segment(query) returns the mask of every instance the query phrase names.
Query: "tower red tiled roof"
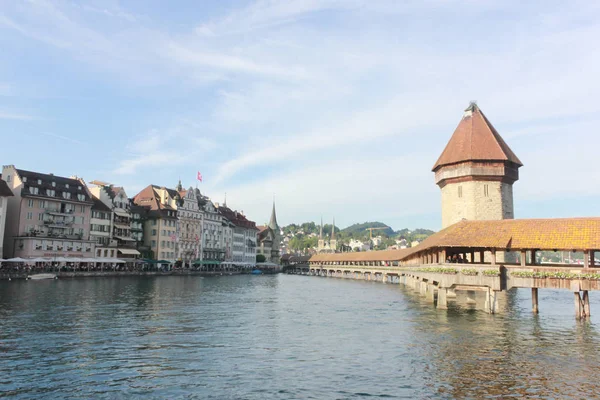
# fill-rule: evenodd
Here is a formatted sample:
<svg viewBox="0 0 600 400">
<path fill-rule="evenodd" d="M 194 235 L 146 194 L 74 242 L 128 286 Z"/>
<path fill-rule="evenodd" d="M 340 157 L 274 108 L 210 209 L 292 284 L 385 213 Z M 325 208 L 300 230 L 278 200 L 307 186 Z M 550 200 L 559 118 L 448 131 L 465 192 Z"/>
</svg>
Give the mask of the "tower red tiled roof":
<svg viewBox="0 0 600 400">
<path fill-rule="evenodd" d="M 465 110 L 463 117 L 441 155 L 433 167 L 433 172 L 445 165 L 454 164 L 467 161 L 509 161 L 519 166 L 523 165 L 519 159 L 509 147 L 475 103 L 471 103 L 469 107 Z"/>
</svg>

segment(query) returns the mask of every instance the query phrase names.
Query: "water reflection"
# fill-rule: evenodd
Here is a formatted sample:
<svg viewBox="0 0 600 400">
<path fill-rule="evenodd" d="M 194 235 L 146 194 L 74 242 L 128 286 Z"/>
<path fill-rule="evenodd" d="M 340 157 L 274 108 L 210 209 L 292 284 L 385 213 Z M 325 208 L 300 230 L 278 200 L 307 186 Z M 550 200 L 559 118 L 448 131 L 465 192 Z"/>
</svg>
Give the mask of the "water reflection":
<svg viewBox="0 0 600 400">
<path fill-rule="evenodd" d="M 413 290 L 396 285 L 334 279 L 281 275 L 261 276 L 126 278 L 0 282 L 0 397 L 7 394 L 31 398 L 113 398 L 117 397 L 286 399 L 291 398 L 358 398 L 366 395 L 396 398 L 480 398 L 516 396 L 538 396 L 542 398 L 593 397 L 600 387 L 595 378 L 600 375 L 599 335 L 595 323 L 575 323 L 570 292 L 540 291 L 540 315 L 532 315 L 528 291 L 510 292 L 501 300 L 509 312 L 494 317 L 464 305 L 460 292 L 447 311 L 436 310 Z M 600 306 L 592 295 L 592 312 Z M 479 296 L 468 293 L 479 308 Z"/>
</svg>

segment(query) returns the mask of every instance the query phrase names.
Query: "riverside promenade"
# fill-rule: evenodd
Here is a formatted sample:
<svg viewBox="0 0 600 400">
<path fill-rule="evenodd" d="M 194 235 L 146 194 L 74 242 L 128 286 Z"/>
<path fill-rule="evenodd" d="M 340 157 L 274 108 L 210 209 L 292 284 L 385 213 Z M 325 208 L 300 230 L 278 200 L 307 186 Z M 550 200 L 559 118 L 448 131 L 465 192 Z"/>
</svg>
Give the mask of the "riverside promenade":
<svg viewBox="0 0 600 400">
<path fill-rule="evenodd" d="M 574 295 L 575 315 L 578 320 L 590 317 L 589 291 L 600 290 L 600 265 L 596 265 L 595 254 L 600 252 L 600 218 L 572 218 L 568 219 L 534 219 L 487 221 L 461 221 L 431 236 L 414 248 L 353 253 L 334 253 L 314 255 L 306 262 L 287 267 L 287 273 L 327 277 L 380 281 L 386 283 L 401 283 L 412 287 L 441 309 L 447 308 L 447 300 L 459 291 L 482 291 L 486 297 L 484 311 L 491 313 L 499 312 L 498 294 L 516 288 L 530 288 L 532 295 L 532 312 L 539 312 L 538 289 L 559 289 L 572 291 Z M 537 254 L 541 250 L 581 252 L 584 257 L 583 266 L 540 264 Z M 464 263 L 451 263 L 451 259 L 463 259 Z"/>
</svg>

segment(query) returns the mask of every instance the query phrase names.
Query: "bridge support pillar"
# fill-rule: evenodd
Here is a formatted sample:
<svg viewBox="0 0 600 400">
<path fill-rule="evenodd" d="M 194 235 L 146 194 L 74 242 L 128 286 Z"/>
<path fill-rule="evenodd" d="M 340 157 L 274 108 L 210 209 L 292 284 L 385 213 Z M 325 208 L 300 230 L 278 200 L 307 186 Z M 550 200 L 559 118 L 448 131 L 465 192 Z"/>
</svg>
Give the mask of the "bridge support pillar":
<svg viewBox="0 0 600 400">
<path fill-rule="evenodd" d="M 582 319 L 583 309 L 580 294 L 579 292 L 574 292 L 575 315 L 576 319 Z"/>
<path fill-rule="evenodd" d="M 538 288 L 532 288 L 532 310 L 534 314 L 538 314 L 539 313 L 538 296 Z"/>
<path fill-rule="evenodd" d="M 587 290 L 583 291 L 583 307 L 584 317 L 590 317 L 590 309 L 589 294 Z"/>
<path fill-rule="evenodd" d="M 447 297 L 450 298 L 455 298 L 457 297 L 456 292 L 454 289 L 447 289 Z"/>
<path fill-rule="evenodd" d="M 419 291 L 420 295 L 425 296 L 426 296 L 427 292 L 427 288 L 428 284 L 425 282 L 421 281 L 419 284 Z"/>
<path fill-rule="evenodd" d="M 428 284 L 427 286 L 427 290 L 426 297 L 427 301 L 431 303 L 434 303 L 435 297 L 435 287 L 434 285 Z"/>
<path fill-rule="evenodd" d="M 419 280 L 415 278 L 414 281 L 413 286 L 413 290 L 416 292 L 420 292 L 420 280 Z"/>
<path fill-rule="evenodd" d="M 382 274 L 382 283 L 387 283 L 388 277 L 388 275 L 386 274 Z"/>
<path fill-rule="evenodd" d="M 447 309 L 447 289 L 445 288 L 438 288 L 437 307 L 439 309 Z"/>
<path fill-rule="evenodd" d="M 498 307 L 497 292 L 491 289 L 489 287 L 486 293 L 485 307 L 484 305 L 484 307 L 486 312 L 490 314 L 495 314 L 497 310 Z"/>
</svg>

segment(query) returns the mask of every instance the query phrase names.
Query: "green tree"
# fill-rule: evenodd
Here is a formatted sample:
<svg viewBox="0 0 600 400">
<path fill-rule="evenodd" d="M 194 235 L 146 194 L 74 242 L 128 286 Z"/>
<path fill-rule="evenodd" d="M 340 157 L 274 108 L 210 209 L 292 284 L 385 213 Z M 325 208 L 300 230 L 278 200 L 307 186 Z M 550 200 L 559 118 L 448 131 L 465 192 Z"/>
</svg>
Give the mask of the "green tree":
<svg viewBox="0 0 600 400">
<path fill-rule="evenodd" d="M 256 257 L 256 262 L 258 263 L 262 263 L 266 261 L 266 257 L 262 254 L 257 254 Z"/>
</svg>

